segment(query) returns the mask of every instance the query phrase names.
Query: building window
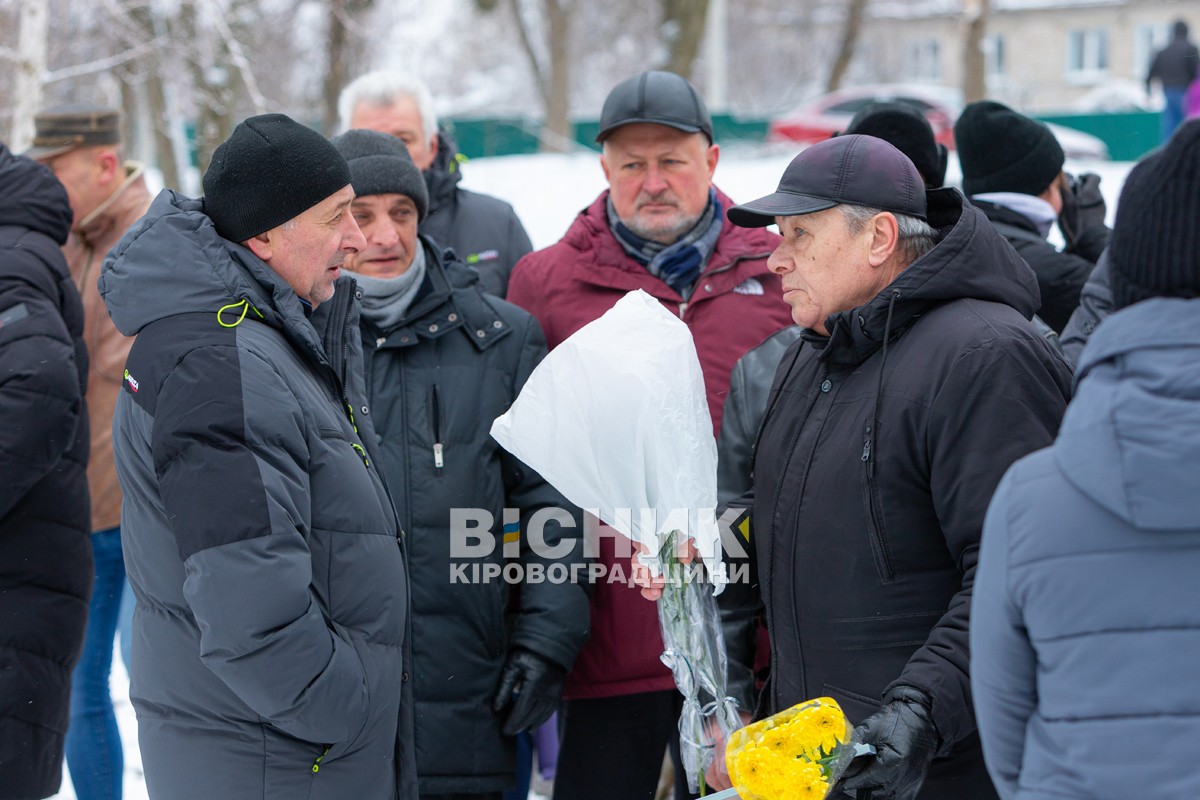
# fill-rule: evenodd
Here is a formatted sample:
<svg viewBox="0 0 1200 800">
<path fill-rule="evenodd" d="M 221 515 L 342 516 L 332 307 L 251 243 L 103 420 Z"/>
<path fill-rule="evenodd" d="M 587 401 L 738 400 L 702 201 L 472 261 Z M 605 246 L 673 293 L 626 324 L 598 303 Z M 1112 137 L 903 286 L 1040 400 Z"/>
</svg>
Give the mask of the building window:
<svg viewBox="0 0 1200 800">
<path fill-rule="evenodd" d="M 908 45 L 906 57 L 906 71 L 910 79 L 918 81 L 936 82 L 941 80 L 940 55 L 940 49 L 938 40 L 930 38 L 913 41 Z"/>
<path fill-rule="evenodd" d="M 1169 40 L 1169 23 L 1164 22 L 1157 24 L 1145 24 L 1137 26 L 1134 32 L 1132 74 L 1133 79 L 1139 81 L 1144 80 L 1149 70 L 1150 64 L 1156 52 L 1167 45 Z"/>
<path fill-rule="evenodd" d="M 1071 30 L 1068 34 L 1067 51 L 1066 77 L 1069 82 L 1076 83 L 1092 82 L 1106 77 L 1109 66 L 1108 30 L 1101 28 Z"/>
<path fill-rule="evenodd" d="M 989 78 L 996 77 L 1001 77 L 1005 75 L 1005 60 L 1006 56 L 1004 36 L 998 35 L 984 37 L 981 43 L 981 47 L 984 55 L 985 73 Z"/>
</svg>

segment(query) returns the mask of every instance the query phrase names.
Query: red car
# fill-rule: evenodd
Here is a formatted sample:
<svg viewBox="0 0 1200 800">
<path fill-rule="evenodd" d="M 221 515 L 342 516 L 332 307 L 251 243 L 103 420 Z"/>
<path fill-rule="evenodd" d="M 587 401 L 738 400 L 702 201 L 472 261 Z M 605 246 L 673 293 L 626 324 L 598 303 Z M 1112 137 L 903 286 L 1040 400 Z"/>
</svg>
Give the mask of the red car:
<svg viewBox="0 0 1200 800">
<path fill-rule="evenodd" d="M 953 149 L 953 124 L 961 108 L 961 103 L 955 102 L 953 92 L 936 87 L 879 85 L 850 87 L 827 94 L 769 121 L 767 142 L 796 142 L 809 144 L 819 142 L 846 128 L 857 111 L 872 102 L 897 102 L 910 105 L 923 113 L 930 123 L 937 141 Z"/>
</svg>

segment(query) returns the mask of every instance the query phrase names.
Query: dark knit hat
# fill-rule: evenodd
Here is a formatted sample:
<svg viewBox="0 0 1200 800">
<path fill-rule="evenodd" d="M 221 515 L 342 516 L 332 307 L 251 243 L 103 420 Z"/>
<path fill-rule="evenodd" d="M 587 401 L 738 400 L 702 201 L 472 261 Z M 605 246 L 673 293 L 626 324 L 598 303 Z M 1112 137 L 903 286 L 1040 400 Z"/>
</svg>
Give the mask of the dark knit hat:
<svg viewBox="0 0 1200 800">
<path fill-rule="evenodd" d="M 695 88 L 681 75 L 664 71 L 646 71 L 623 81 L 611 90 L 603 105 L 596 142 L 602 142 L 616 129 L 629 123 L 653 123 L 670 127 L 688 133 L 703 132 L 711 144 L 714 140 L 711 116 Z"/>
<path fill-rule="evenodd" d="M 1038 195 L 1047 189 L 1061 172 L 1065 159 L 1063 150 L 1051 131 L 1044 123 L 1025 116 L 997 102 L 981 101 L 967 105 L 954 126 L 955 139 L 963 177 L 963 191 L 968 196 L 993 192 L 1008 192 Z"/>
<path fill-rule="evenodd" d="M 873 136 L 888 142 L 910 158 L 923 178 L 927 188 L 937 188 L 943 186 L 948 154 L 945 146 L 937 143 L 930 123 L 922 113 L 909 104 L 898 102 L 877 102 L 866 105 L 857 112 L 843 133 Z"/>
<path fill-rule="evenodd" d="M 203 179 L 205 213 L 211 218 L 220 236 L 231 241 L 242 242 L 282 224 L 334 194 L 351 183 L 350 172 L 343 157 L 331 143 L 318 133 L 282 114 L 267 114 L 249 118 L 237 125 L 230 137 L 217 148 Z"/>
<path fill-rule="evenodd" d="M 1163 148 L 1142 160 L 1128 174 L 1120 196 L 1108 251 L 1110 285 L 1116 309 L 1153 297 L 1200 298 L 1200 204 L 1200 119 L 1182 124 Z"/>
<path fill-rule="evenodd" d="M 807 148 L 794 158 L 785 169 L 775 193 L 728 209 L 727 217 L 733 224 L 743 227 L 765 227 L 774 223 L 776 218 L 814 213 L 842 204 L 876 208 L 925 219 L 927 211 L 925 186 L 912 161 L 891 144 L 875 137 L 860 135 L 845 135 L 824 140 Z"/>
<path fill-rule="evenodd" d="M 396 137 L 372 130 L 354 129 L 335 137 L 330 141 L 346 160 L 350 170 L 353 188 L 358 197 L 382 194 L 399 194 L 409 197 L 416 205 L 419 221 L 424 221 L 428 206 L 428 193 L 423 176 L 413 163 L 406 145 Z"/>
</svg>

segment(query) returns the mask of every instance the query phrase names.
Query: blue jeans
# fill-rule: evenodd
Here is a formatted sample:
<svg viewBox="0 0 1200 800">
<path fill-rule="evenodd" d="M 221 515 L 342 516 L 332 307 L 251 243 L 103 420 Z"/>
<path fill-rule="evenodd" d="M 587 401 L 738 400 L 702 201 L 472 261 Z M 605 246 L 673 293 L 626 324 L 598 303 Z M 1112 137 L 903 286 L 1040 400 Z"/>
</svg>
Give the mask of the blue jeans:
<svg viewBox="0 0 1200 800">
<path fill-rule="evenodd" d="M 125 580 L 119 528 L 95 532 L 91 536 L 96 574 L 81 659 L 73 673 L 69 725 L 65 745 L 65 753 L 74 789 L 79 800 L 122 800 L 123 750 L 110 692 L 109 682 L 115 635 Z"/>
<path fill-rule="evenodd" d="M 1171 138 L 1176 128 L 1181 124 L 1185 117 L 1185 103 L 1187 88 L 1170 88 L 1164 87 L 1163 91 L 1165 104 L 1161 117 L 1161 139 L 1164 144 Z"/>
</svg>

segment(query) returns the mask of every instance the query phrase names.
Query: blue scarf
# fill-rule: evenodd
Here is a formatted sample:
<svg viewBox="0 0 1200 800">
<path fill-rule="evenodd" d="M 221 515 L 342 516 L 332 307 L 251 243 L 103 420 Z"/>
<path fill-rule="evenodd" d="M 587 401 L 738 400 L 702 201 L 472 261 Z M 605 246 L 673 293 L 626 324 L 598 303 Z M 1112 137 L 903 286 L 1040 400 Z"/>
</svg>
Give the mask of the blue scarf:
<svg viewBox="0 0 1200 800">
<path fill-rule="evenodd" d="M 650 273 L 662 280 L 686 300 L 690 297 L 697 279 L 715 247 L 722 228 L 723 212 L 715 190 L 710 188 L 709 202 L 695 226 L 675 242 L 667 245 L 642 238 L 627 227 L 617 216 L 610 194 L 607 203 L 608 221 L 613 234 L 628 255 L 647 268 Z"/>
</svg>

